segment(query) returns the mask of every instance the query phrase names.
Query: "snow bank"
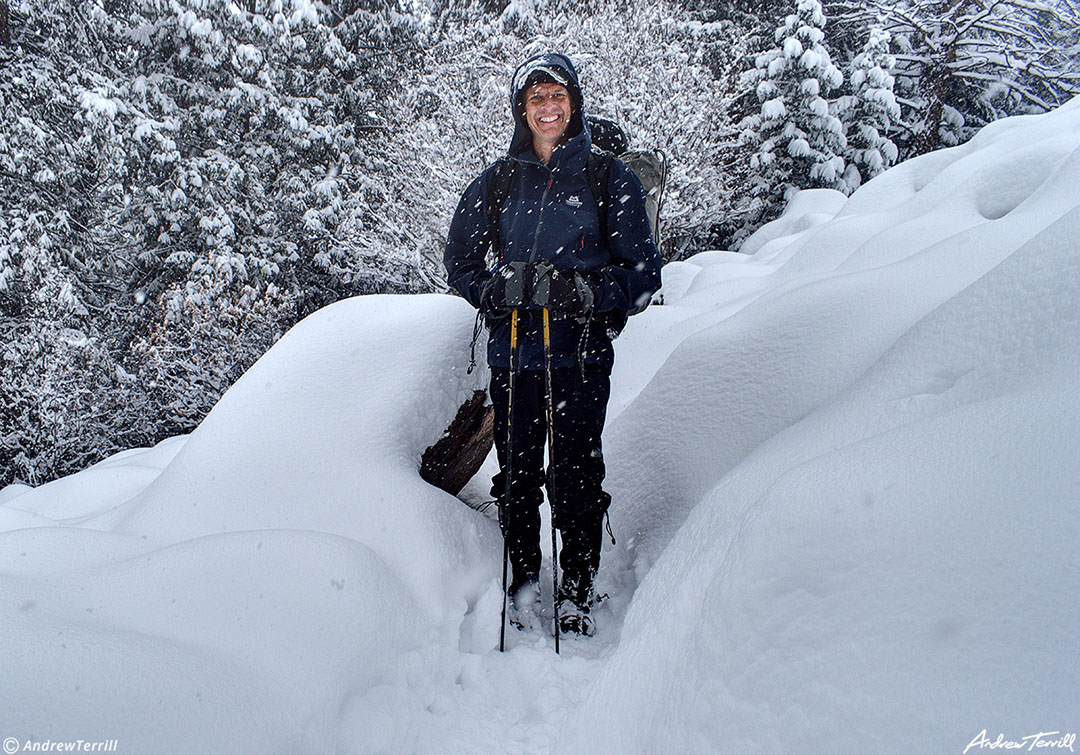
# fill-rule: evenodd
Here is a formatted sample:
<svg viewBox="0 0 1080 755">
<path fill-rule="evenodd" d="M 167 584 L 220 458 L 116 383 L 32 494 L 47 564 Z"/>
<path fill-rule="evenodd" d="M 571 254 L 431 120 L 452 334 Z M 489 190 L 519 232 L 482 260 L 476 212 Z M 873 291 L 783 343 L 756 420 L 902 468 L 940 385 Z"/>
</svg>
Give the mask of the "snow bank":
<svg viewBox="0 0 1080 755">
<path fill-rule="evenodd" d="M 1074 250 L 1080 219 L 1080 104 L 1079 100 L 1053 114 L 1001 126 L 968 146 L 904 164 L 867 185 L 832 219 L 792 239 L 774 228 L 754 259 L 772 270 L 766 290 L 740 309 L 681 341 L 639 396 L 609 427 L 612 476 L 622 487 L 613 517 L 640 553 L 631 556 L 644 576 L 624 625 L 620 645 L 570 726 L 567 740 L 617 751 L 881 751 L 962 750 L 984 727 L 1017 738 L 1042 731 L 1075 731 L 1080 671 L 1070 640 L 1078 621 L 1080 510 L 1080 401 L 1076 389 L 1080 359 L 1080 263 Z M 685 322 L 712 318 L 694 306 L 695 280 L 672 307 L 686 309 Z M 622 352 L 653 348 L 645 332 L 634 330 Z M 729 279 L 751 265 L 728 265 Z M 866 197 L 890 197 L 886 209 Z"/>
<path fill-rule="evenodd" d="M 423 646 L 457 648 L 462 619 L 497 570 L 499 535 L 492 523 L 417 477 L 420 454 L 441 432 L 483 376 L 464 374 L 473 314 L 460 299 L 432 297 L 365 297 L 330 307 L 300 323 L 233 387 L 192 435 L 147 451 L 122 454 L 82 473 L 4 501 L 0 557 L 5 576 L 0 589 L 7 610 L 0 625 L 3 644 L 15 664 L 5 680 L 4 730 L 26 739 L 116 739 L 129 752 L 322 752 L 335 750 L 341 711 L 355 694 L 362 696 L 394 675 L 401 657 Z"/>
<path fill-rule="evenodd" d="M 218 533 L 263 529 L 319 531 L 342 535 L 371 547 L 412 587 L 436 620 L 443 618 L 446 583 L 470 560 L 477 526 L 469 511 L 417 477 L 420 455 L 445 430 L 457 408 L 478 384 L 480 376 L 465 376 L 472 312 L 464 302 L 440 296 L 363 298 L 336 305 L 296 326 L 234 386 L 192 435 L 174 461 L 154 483 L 128 504 L 116 530 L 168 542 Z"/>
<path fill-rule="evenodd" d="M 617 751 L 684 751 L 722 742 L 731 751 L 920 751 L 930 742 L 960 750 L 984 727 L 1023 735 L 1072 727 L 1080 693 L 1072 638 L 1080 612 L 1073 598 L 1080 587 L 1079 510 L 1080 398 L 1075 390 L 1080 346 L 1080 262 L 1067 241 L 1080 232 L 1080 208 L 1071 211 L 998 267 L 912 326 L 852 387 L 754 450 L 697 505 L 636 593 L 619 648 L 571 731 Z"/>
<path fill-rule="evenodd" d="M 639 545 L 637 557 L 647 567 L 700 498 L 756 446 L 848 389 L 913 325 L 992 269 L 1077 206 L 1077 149 L 1080 145 L 1080 100 L 1047 116 L 1021 119 L 1027 128 L 998 126 L 1000 136 L 906 162 L 866 184 L 837 212 L 833 192 L 801 192 L 788 214 L 761 230 L 766 242 L 747 241 L 760 250 L 752 257 L 714 252 L 680 264 L 674 293 L 665 288 L 665 305 L 637 319 L 620 342 L 615 382 L 648 385 L 617 405 L 606 434 L 610 477 L 621 484 L 622 534 Z M 1009 183 L 1006 198 L 993 199 L 986 186 L 1001 186 L 994 165 L 1014 176 L 1021 171 L 1006 156 L 1030 152 L 1032 143 L 1042 146 L 1038 160 L 1041 184 L 1021 176 L 1025 197 Z M 1012 211 L 988 220 L 978 207 L 1013 205 Z M 793 234 L 810 216 L 832 214 L 834 219 Z M 884 209 L 866 198 L 890 197 Z"/>
</svg>

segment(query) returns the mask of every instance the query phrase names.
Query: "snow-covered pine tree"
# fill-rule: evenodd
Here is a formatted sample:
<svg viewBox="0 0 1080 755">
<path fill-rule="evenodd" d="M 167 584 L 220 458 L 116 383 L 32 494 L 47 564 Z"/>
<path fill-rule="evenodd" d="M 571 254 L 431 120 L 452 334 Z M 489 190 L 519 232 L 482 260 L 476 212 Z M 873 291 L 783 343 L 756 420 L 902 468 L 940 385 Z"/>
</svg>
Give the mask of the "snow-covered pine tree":
<svg viewBox="0 0 1080 755">
<path fill-rule="evenodd" d="M 775 47 L 756 56 L 753 67 L 743 78 L 743 84 L 753 88 L 760 103 L 760 111 L 744 119 L 741 124 L 743 143 L 756 148 L 751 158 L 751 168 L 755 178 L 754 195 L 762 216 L 778 213 L 786 196 L 794 189 L 821 187 L 851 190 L 844 179 L 844 158 L 845 141 L 842 122 L 831 113 L 827 96 L 843 82 L 843 75 L 833 63 L 825 43 L 826 18 L 819 0 L 796 0 L 796 12 L 788 15 L 774 33 Z"/>
<path fill-rule="evenodd" d="M 273 0 L 244 9 L 227 0 L 139 0 L 140 19 L 131 32 L 144 51 L 132 76 L 131 92 L 144 105 L 131 131 L 134 143 L 132 197 L 123 216 L 133 234 L 144 228 L 148 321 L 131 345 L 140 380 L 154 386 L 175 420 L 189 427 L 197 422 L 221 392 L 293 322 L 325 304 L 351 294 L 386 289 L 382 261 L 352 250 L 346 227 L 374 209 L 376 199 L 367 189 L 367 175 L 380 169 L 379 155 L 387 138 L 382 102 L 395 88 L 402 61 L 408 61 L 412 20 L 397 11 L 395 3 Z"/>
<path fill-rule="evenodd" d="M 10 7 L 10 46 L 0 46 L 0 112 L 0 265 L 0 485 L 18 479 L 35 484 L 50 480 L 59 470 L 80 468 L 96 457 L 97 440 L 118 416 L 105 408 L 118 380 L 108 353 L 117 285 L 106 230 L 111 215 L 105 208 L 112 194 L 112 177 L 119 154 L 113 120 L 123 106 L 113 96 L 110 80 L 85 61 L 107 70 L 121 64 L 125 45 L 96 3 L 26 0 Z"/>
<path fill-rule="evenodd" d="M 92 0 L 67 3 L 24 0 L 12 8 L 12 47 L 0 46 L 5 71 L 0 90 L 5 117 L 0 126 L 0 290 L 4 348 L 0 387 L 6 399 L 0 432 L 5 441 L 0 484 L 17 478 L 38 484 L 120 448 L 144 445 L 192 428 L 229 384 L 295 320 L 324 303 L 358 291 L 385 290 L 388 276 L 378 255 L 355 254 L 340 228 L 373 208 L 366 176 L 379 171 L 388 136 L 381 104 L 397 85 L 414 23 L 392 3 L 336 2 L 336 13 L 311 0 L 272 0 L 238 3 L 218 0 Z"/>
<path fill-rule="evenodd" d="M 323 34 L 327 41 L 307 44 L 308 86 L 289 93 L 303 99 L 316 91 L 322 112 L 322 126 L 348 134 L 349 148 L 341 152 L 334 163 L 322 157 L 302 162 L 324 170 L 306 183 L 313 188 L 309 209 L 302 219 L 304 229 L 317 247 L 311 264 L 298 269 L 294 288 L 304 296 L 301 315 L 340 297 L 343 290 L 358 293 L 427 291 L 436 287 L 436 281 L 427 279 L 419 259 L 392 244 L 373 250 L 367 240 L 374 237 L 386 214 L 392 213 L 398 198 L 379 191 L 379 181 L 388 166 L 387 155 L 398 139 L 392 124 L 393 104 L 420 63 L 422 53 L 421 28 L 417 19 L 403 12 L 396 0 L 335 0 L 329 4 Z"/>
<path fill-rule="evenodd" d="M 131 149 L 124 182 L 128 194 L 120 214 L 123 231 L 139 244 L 138 270 L 142 305 L 134 312 L 133 331 L 124 367 L 137 378 L 132 391 L 144 396 L 156 419 L 175 429 L 193 428 L 231 381 L 269 345 L 285 306 L 275 282 L 294 242 L 271 211 L 272 189 L 288 185 L 277 181 L 281 152 L 272 137 L 303 120 L 281 99 L 265 61 L 276 46 L 293 42 L 313 20 L 302 8 L 265 18 L 224 0 L 135 0 L 129 32 L 140 53 L 123 83 L 124 97 L 133 103 L 127 134 Z M 269 318 L 248 317 L 270 301 L 280 306 Z M 287 201 L 279 204 L 287 218 Z"/>
<path fill-rule="evenodd" d="M 873 26 L 861 52 L 853 58 L 850 67 L 849 81 L 853 94 L 840 99 L 836 106 L 846 126 L 847 147 L 845 154 L 847 165 L 846 182 L 854 188 L 885 170 L 896 162 L 898 155 L 897 147 L 888 137 L 889 132 L 900 118 L 900 108 L 893 91 L 894 79 L 890 72 L 895 65 L 895 60 L 889 51 L 890 35 L 880 26 Z"/>
</svg>

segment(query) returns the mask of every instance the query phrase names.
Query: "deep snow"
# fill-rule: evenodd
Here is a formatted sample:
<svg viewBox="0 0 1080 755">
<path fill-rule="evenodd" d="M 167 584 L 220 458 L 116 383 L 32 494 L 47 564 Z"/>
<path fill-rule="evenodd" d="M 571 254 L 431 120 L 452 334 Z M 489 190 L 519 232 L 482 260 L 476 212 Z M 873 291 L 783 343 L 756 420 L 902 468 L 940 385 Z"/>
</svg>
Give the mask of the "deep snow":
<svg viewBox="0 0 1080 755">
<path fill-rule="evenodd" d="M 740 254 L 713 252 L 665 267 L 664 303 L 634 318 L 618 342 L 606 444 L 616 546 L 607 545 L 599 581 L 612 596 L 600 612 L 597 638 L 565 641 L 561 658 L 544 635 L 512 635 L 508 653 L 497 652 L 501 542 L 493 520 L 419 480 L 417 459 L 486 375 L 466 373 L 472 311 L 449 296 L 359 298 L 332 305 L 296 326 L 238 382 L 192 435 L 118 456 L 49 486 L 0 490 L 0 636 L 5 652 L 0 739 L 118 740 L 118 752 L 823 752 L 962 752 L 985 729 L 990 740 L 1080 729 L 1080 666 L 1074 640 L 1080 614 L 1080 399 L 1077 394 L 1080 357 L 1080 99 L 1051 114 L 996 122 L 967 144 L 900 164 L 846 199 L 833 192 L 805 191 Z M 490 462 L 465 493 L 482 498 Z"/>
</svg>

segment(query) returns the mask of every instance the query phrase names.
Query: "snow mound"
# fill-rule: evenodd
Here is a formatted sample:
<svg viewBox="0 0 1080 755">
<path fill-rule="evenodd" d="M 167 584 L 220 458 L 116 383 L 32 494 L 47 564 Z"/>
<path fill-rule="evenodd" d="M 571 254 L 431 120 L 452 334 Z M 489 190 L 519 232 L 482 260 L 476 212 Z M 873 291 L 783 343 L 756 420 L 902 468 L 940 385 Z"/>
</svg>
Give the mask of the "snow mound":
<svg viewBox="0 0 1080 755">
<path fill-rule="evenodd" d="M 445 585 L 471 560 L 480 531 L 469 511 L 417 477 L 422 451 L 439 437 L 464 399 L 479 385 L 479 376 L 465 375 L 472 312 L 464 302 L 441 296 L 359 298 L 332 306 L 297 325 L 224 396 L 157 480 L 127 504 L 115 530 L 169 543 L 210 534 L 261 529 L 306 530 L 339 534 L 371 547 L 417 592 L 435 620 L 443 618 Z"/>
<path fill-rule="evenodd" d="M 463 301 L 444 296 L 359 298 L 331 306 L 296 326 L 235 384 L 193 434 L 152 449 L 122 454 L 72 477 L 9 498 L 0 509 L 3 604 L 13 608 L 0 625 L 2 642 L 15 659 L 1 719 L 25 739 L 118 739 L 128 752 L 324 752 L 336 749 L 340 708 L 393 677 L 398 659 L 421 647 L 457 647 L 465 615 L 496 573 L 500 539 L 494 524 L 418 478 L 419 459 L 484 377 L 465 375 L 473 313 Z"/>
<path fill-rule="evenodd" d="M 658 349 L 666 358 L 607 428 L 610 479 L 619 483 L 611 519 L 641 580 L 616 649 L 559 743 L 615 751 L 742 751 L 765 752 L 961 749 L 986 727 L 1020 738 L 1041 731 L 1069 730 L 1080 696 L 1070 638 L 1080 613 L 1072 597 L 1080 588 L 1080 467 L 1080 397 L 1080 264 L 1074 248 L 1080 225 L 1080 99 L 1050 115 L 1002 126 L 969 145 L 902 164 L 866 185 L 828 220 L 800 232 L 812 200 L 764 230 L 752 261 L 714 257 L 694 271 L 695 258 L 683 264 L 655 322 L 629 329 L 618 358 L 641 369 Z M 721 285 L 728 287 L 726 305 L 714 306 Z"/>
<path fill-rule="evenodd" d="M 834 218 L 847 201 L 847 197 L 839 191 L 828 189 L 810 189 L 796 192 L 787 203 L 782 217 L 768 223 L 746 240 L 739 251 L 744 254 L 754 254 L 768 243 L 803 232 Z"/>
<path fill-rule="evenodd" d="M 761 443 L 849 389 L 909 329 L 1058 222 L 1080 203 L 1075 187 L 1080 176 L 1080 98 L 1052 114 L 1024 120 L 1026 128 L 999 128 L 1000 137 L 926 156 L 895 167 L 860 188 L 831 220 L 792 236 L 784 224 L 799 225 L 816 200 L 832 201 L 831 194 L 816 194 L 762 231 L 767 240 L 753 256 L 713 253 L 699 266 L 695 256 L 677 270 L 676 291 L 665 290 L 665 304 L 634 320 L 620 341 L 615 383 L 637 384 L 633 399 L 620 397 L 606 432 L 610 478 L 620 484 L 618 530 L 637 547 L 636 557 L 646 570 L 703 495 Z M 988 197 L 986 186 L 1001 184 L 993 170 L 1003 156 L 1027 150 L 1034 140 L 1042 145 L 1041 163 L 1053 166 L 1024 202 L 1008 214 L 992 221 L 977 213 L 977 197 Z M 902 194 L 925 160 L 935 172 L 920 192 L 883 210 L 871 206 L 855 212 L 867 191 L 876 196 Z M 1051 232 L 1043 243 L 1052 248 L 1058 236 Z M 984 316 L 997 322 L 991 309 Z"/>
<path fill-rule="evenodd" d="M 831 752 L 865 752 L 869 743 L 888 742 L 890 751 L 917 751 L 928 742 L 962 747 L 987 725 L 1022 735 L 1068 727 L 1079 699 L 1071 640 L 1080 611 L 1072 597 L 1080 590 L 1079 502 L 1080 406 L 1075 377 L 1080 366 L 1080 262 L 1067 241 L 1080 233 L 1080 208 L 1075 208 L 993 270 L 909 328 L 850 388 L 758 446 L 697 504 L 638 589 L 617 650 L 571 729 L 576 741 L 626 751 L 695 750 L 720 742 L 733 751 L 782 752 L 810 750 L 826 741 Z"/>
</svg>

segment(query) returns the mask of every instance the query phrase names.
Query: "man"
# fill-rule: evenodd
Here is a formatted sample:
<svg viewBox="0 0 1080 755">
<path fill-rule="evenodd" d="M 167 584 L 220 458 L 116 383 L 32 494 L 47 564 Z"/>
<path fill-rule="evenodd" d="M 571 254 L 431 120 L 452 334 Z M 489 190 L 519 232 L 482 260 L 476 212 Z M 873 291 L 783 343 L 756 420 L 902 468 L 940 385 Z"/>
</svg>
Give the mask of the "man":
<svg viewBox="0 0 1080 755">
<path fill-rule="evenodd" d="M 511 105 L 515 126 L 508 156 L 483 172 L 464 192 L 451 225 L 444 256 L 450 285 L 484 314 L 489 330 L 490 395 L 495 409 L 494 433 L 500 471 L 493 479 L 492 493 L 500 504 L 500 518 L 513 577 L 508 589 L 513 621 L 519 625 L 536 623 L 539 601 L 541 488 L 545 485 L 544 446 L 549 429 L 552 435 L 552 464 L 546 483 L 555 526 L 561 534 L 561 582 L 557 604 L 560 631 L 591 635 L 594 627 L 589 613 L 595 599 L 593 583 L 599 563 L 604 518 L 611 499 L 601 486 L 605 472 L 601 446 L 614 354 L 611 342 L 631 311 L 641 308 L 660 286 L 660 255 L 653 241 L 641 183 L 621 161 L 610 159 L 599 207 L 587 170 L 591 145 L 577 73 L 568 57 L 549 52 L 529 59 L 516 70 L 511 87 Z M 550 333 L 545 350 L 544 317 L 550 317 Z M 547 367 L 550 371 L 552 402 L 548 408 Z"/>
</svg>

